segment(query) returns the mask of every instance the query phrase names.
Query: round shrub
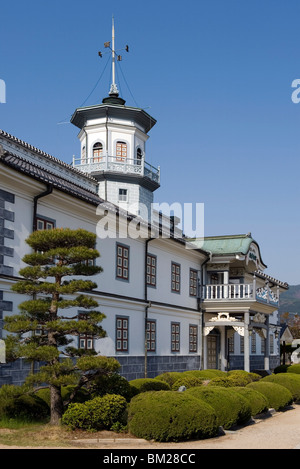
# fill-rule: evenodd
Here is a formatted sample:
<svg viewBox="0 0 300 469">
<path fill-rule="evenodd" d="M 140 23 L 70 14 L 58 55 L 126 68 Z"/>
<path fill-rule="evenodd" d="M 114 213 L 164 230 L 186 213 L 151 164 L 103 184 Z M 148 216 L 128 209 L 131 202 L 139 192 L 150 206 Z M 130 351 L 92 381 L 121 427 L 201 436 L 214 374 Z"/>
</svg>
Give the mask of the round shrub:
<svg viewBox="0 0 300 469">
<path fill-rule="evenodd" d="M 293 364 L 295 365 L 290 365 L 287 370 L 287 373 L 291 373 L 300 374 L 300 364 Z"/>
<path fill-rule="evenodd" d="M 159 391 L 139 394 L 132 399 L 129 406 L 128 419 L 128 429 L 135 436 L 149 440 L 151 439 L 162 442 L 175 441 L 180 441 L 192 439 L 202 439 L 212 437 L 218 435 L 218 426 L 216 414 L 212 407 L 205 403 L 187 394 L 187 392 L 180 393 L 172 391 Z"/>
<path fill-rule="evenodd" d="M 125 397 L 118 395 L 108 394 L 101 397 L 97 397 L 84 403 L 78 403 L 70 404 L 63 416 L 62 423 L 73 429 L 95 430 L 110 429 L 115 424 L 119 422 L 124 425 L 125 421 L 127 403 Z"/>
<path fill-rule="evenodd" d="M 300 398 L 300 375 L 289 373 L 278 373 L 280 374 L 275 374 L 262 378 L 261 382 L 271 382 L 279 384 L 283 386 L 288 389 L 291 393 L 294 401 L 298 401 Z"/>
<path fill-rule="evenodd" d="M 155 377 L 154 379 L 157 380 L 165 382 L 171 387 L 175 382 L 176 380 L 181 378 L 182 377 L 182 373 L 180 372 L 165 372 Z"/>
<path fill-rule="evenodd" d="M 9 418 L 26 420 L 33 421 L 42 421 L 46 419 L 49 415 L 49 406 L 40 397 L 33 395 L 25 394 L 13 400 L 8 400 L 1 410 L 2 410 L 1 415 Z"/>
<path fill-rule="evenodd" d="M 280 410 L 289 405 L 293 402 L 293 397 L 290 391 L 286 388 L 279 384 L 271 382 L 268 382 L 261 380 L 257 382 L 253 382 L 247 385 L 247 387 L 258 391 L 265 395 L 268 400 L 269 407 L 276 410 Z"/>
<path fill-rule="evenodd" d="M 225 376 L 226 377 L 217 377 L 213 378 L 209 381 L 208 386 L 212 386 L 229 387 L 234 386 L 235 384 L 231 382 L 229 377 Z"/>
<path fill-rule="evenodd" d="M 228 376 L 231 378 L 236 378 L 234 379 L 240 378 L 248 382 L 247 384 L 251 382 L 260 380 L 261 378 L 261 376 L 259 374 L 251 372 L 248 372 L 244 370 L 232 370 L 228 372 Z M 239 386 L 238 383 L 237 386 Z"/>
<path fill-rule="evenodd" d="M 177 390 L 182 386 L 186 386 L 184 387 L 188 388 L 196 386 L 201 386 L 203 382 L 206 379 L 202 378 L 198 378 L 195 376 L 189 375 L 191 376 L 184 376 L 181 378 L 180 379 L 176 380 L 172 387 L 172 390 Z"/>
<path fill-rule="evenodd" d="M 209 380 L 218 377 L 222 377 L 226 375 L 226 372 L 219 370 L 205 369 L 207 370 L 190 370 L 183 372 L 183 375 L 186 376 L 194 376 L 198 378 L 202 378 L 206 380 Z"/>
<path fill-rule="evenodd" d="M 125 397 L 128 402 L 131 398 L 133 396 L 131 387 L 128 381 L 123 377 L 117 373 L 113 373 L 111 374 L 104 374 L 96 378 L 91 387 L 90 387 L 93 397 L 102 396 L 106 394 L 117 394 Z"/>
<path fill-rule="evenodd" d="M 166 390 L 170 390 L 170 385 L 166 382 L 155 379 L 149 378 L 139 378 L 141 379 L 136 379 L 129 382 L 133 395 L 134 395 L 141 392 L 153 391 Z"/>
<path fill-rule="evenodd" d="M 249 402 L 242 396 L 234 391 L 230 388 L 207 386 L 201 387 L 194 387 L 185 391 L 185 394 L 191 395 L 196 398 L 208 404 L 214 408 L 217 416 L 219 426 L 221 426 L 225 429 L 228 429 L 237 424 L 245 424 L 251 417 L 251 408 Z"/>
<path fill-rule="evenodd" d="M 259 414 L 268 412 L 268 407 L 269 407 L 268 403 L 268 399 L 261 393 L 253 389 L 246 387 L 233 387 L 232 389 L 236 392 L 238 393 L 248 400 L 249 403 L 251 408 L 251 415 L 254 417 Z"/>
</svg>

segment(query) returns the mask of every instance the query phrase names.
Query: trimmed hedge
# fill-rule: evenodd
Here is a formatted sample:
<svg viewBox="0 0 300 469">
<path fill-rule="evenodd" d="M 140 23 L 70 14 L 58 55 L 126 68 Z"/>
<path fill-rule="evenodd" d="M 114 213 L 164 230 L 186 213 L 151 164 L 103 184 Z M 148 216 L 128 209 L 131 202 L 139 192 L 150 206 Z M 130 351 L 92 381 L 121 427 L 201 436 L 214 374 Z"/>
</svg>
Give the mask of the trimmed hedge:
<svg viewBox="0 0 300 469">
<path fill-rule="evenodd" d="M 170 385 L 166 382 L 155 379 L 149 378 L 139 378 L 141 379 L 137 379 L 129 381 L 130 386 L 132 390 L 133 395 L 136 395 L 138 393 L 150 391 L 169 390 L 170 390 Z"/>
<path fill-rule="evenodd" d="M 187 394 L 187 391 L 180 393 L 172 391 L 164 391 L 152 392 L 142 393 L 134 397 L 130 402 L 128 414 L 128 429 L 134 435 L 141 438 L 163 442 L 174 441 L 180 441 L 192 439 L 202 439 L 212 437 L 218 435 L 218 425 L 216 413 L 211 406 L 206 403 Z"/>
<path fill-rule="evenodd" d="M 175 381 L 176 381 L 182 377 L 183 373 L 179 372 L 166 372 L 159 375 L 154 378 L 156 380 L 166 382 L 171 388 Z"/>
<path fill-rule="evenodd" d="M 259 414 L 266 413 L 268 410 L 269 405 L 268 404 L 268 400 L 265 395 L 253 389 L 246 387 L 233 387 L 232 389 L 236 392 L 240 394 L 245 398 L 247 399 L 250 405 L 251 409 L 251 413 L 252 417 L 254 417 Z"/>
<path fill-rule="evenodd" d="M 78 403 L 70 404 L 62 418 L 62 423 L 72 429 L 94 430 L 111 429 L 112 426 L 117 423 L 126 424 L 126 410 L 127 404 L 126 400 L 123 396 L 110 394 L 107 394 L 101 397 L 97 397 L 84 403 Z"/>
<path fill-rule="evenodd" d="M 244 370 L 232 370 L 228 372 L 228 376 L 231 378 L 242 378 L 249 383 L 254 381 L 258 381 L 262 378 L 261 377 L 259 374 L 251 372 L 248 372 Z"/>
<path fill-rule="evenodd" d="M 290 365 L 287 369 L 287 373 L 291 373 L 300 374 L 300 364 L 293 364 L 295 365 Z"/>
<path fill-rule="evenodd" d="M 230 388 L 207 386 L 201 387 L 194 387 L 186 390 L 185 393 L 205 402 L 214 408 L 217 416 L 219 426 L 221 426 L 225 429 L 228 429 L 237 424 L 245 424 L 251 417 L 251 408 L 248 400 Z"/>
<path fill-rule="evenodd" d="M 294 374 L 290 373 L 281 373 L 277 374 L 274 374 L 261 379 L 262 382 L 271 382 L 279 384 L 283 386 L 288 389 L 291 393 L 293 397 L 293 400 L 296 401 L 300 400 L 300 375 L 295 373 Z"/>
<path fill-rule="evenodd" d="M 175 391 L 179 389 L 179 387 L 184 386 L 188 389 L 188 388 L 196 386 L 201 386 L 205 380 L 205 378 L 198 378 L 195 376 L 192 375 L 188 376 L 184 376 L 181 378 L 175 381 L 175 382 L 172 386 L 172 390 L 176 390 Z"/>
<path fill-rule="evenodd" d="M 189 370 L 182 373 L 185 376 L 193 376 L 198 378 L 202 378 L 206 380 L 209 380 L 218 377 L 226 376 L 227 373 L 220 370 L 217 370 L 208 369 L 204 370 Z"/>
<path fill-rule="evenodd" d="M 265 395 L 268 400 L 269 406 L 271 408 L 273 408 L 278 411 L 283 409 L 289 405 L 293 402 L 293 397 L 290 391 L 286 388 L 279 384 L 271 382 L 260 380 L 261 381 L 249 383 L 247 387 L 258 391 Z"/>
<path fill-rule="evenodd" d="M 0 389 L 0 418 L 8 418 L 25 420 L 30 421 L 42 421 L 48 417 L 50 413 L 49 406 L 38 396 L 33 393 L 29 393 L 29 389 L 25 386 L 3 385 Z"/>
<path fill-rule="evenodd" d="M 32 421 L 42 421 L 49 417 L 49 408 L 47 404 L 40 398 L 31 393 L 30 395 L 23 395 L 14 400 L 7 401 L 5 405 L 1 408 L 0 416 L 4 417 L 3 416 L 14 419 L 18 419 Z"/>
</svg>

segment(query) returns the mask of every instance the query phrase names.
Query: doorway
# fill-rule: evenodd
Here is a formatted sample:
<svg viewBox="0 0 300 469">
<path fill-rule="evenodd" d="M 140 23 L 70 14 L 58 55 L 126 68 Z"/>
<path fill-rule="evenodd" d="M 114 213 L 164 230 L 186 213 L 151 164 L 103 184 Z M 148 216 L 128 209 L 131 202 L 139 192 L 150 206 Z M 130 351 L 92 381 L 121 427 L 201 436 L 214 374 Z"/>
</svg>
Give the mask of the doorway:
<svg viewBox="0 0 300 469">
<path fill-rule="evenodd" d="M 209 334 L 207 337 L 207 368 L 210 369 L 217 369 L 219 368 L 218 364 L 219 360 L 218 361 L 219 355 L 219 335 L 215 334 Z"/>
</svg>

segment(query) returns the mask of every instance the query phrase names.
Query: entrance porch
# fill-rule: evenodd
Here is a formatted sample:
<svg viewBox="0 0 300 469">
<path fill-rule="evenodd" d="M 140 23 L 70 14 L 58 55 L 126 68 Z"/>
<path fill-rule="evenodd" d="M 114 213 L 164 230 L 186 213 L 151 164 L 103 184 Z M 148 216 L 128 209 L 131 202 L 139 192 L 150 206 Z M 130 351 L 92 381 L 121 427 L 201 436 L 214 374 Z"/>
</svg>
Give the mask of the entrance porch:
<svg viewBox="0 0 300 469">
<path fill-rule="evenodd" d="M 263 366 L 264 370 L 270 370 L 269 323 L 269 316 L 264 314 L 258 313 L 244 312 L 239 314 L 231 315 L 224 312 L 215 315 L 204 313 L 203 343 L 203 369 L 219 369 L 223 371 L 229 371 L 231 362 L 230 356 L 233 356 L 230 352 L 229 341 L 236 332 L 242 338 L 243 342 L 243 370 L 250 372 L 250 337 L 254 332 L 260 336 L 264 345 L 263 362 Z"/>
</svg>

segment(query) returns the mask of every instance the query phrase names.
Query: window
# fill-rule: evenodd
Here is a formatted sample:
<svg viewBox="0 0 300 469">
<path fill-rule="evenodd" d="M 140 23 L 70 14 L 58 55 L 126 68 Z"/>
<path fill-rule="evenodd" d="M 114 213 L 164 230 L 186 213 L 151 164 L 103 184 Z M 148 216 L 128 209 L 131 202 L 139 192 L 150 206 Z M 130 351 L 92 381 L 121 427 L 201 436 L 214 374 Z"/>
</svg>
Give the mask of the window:
<svg viewBox="0 0 300 469">
<path fill-rule="evenodd" d="M 47 230 L 52 229 L 55 227 L 55 223 L 53 220 L 49 220 L 38 216 L 36 218 L 36 229 L 39 230 Z"/>
<path fill-rule="evenodd" d="M 80 333 L 82 334 L 79 334 L 78 343 L 78 348 L 81 349 L 87 350 L 91 350 L 94 348 L 93 337 L 92 335 L 84 333 Z M 84 313 L 86 312 L 82 313 L 78 313 L 78 320 L 86 320 L 88 316 L 88 313 Z"/>
<path fill-rule="evenodd" d="M 256 353 L 256 334 L 253 330 L 251 337 L 251 353 L 254 354 Z"/>
<path fill-rule="evenodd" d="M 95 162 L 99 162 L 102 160 L 103 154 L 103 146 L 101 142 L 96 142 L 93 147 L 93 161 Z"/>
<path fill-rule="evenodd" d="M 229 353 L 234 353 L 234 333 L 232 336 L 228 338 L 228 349 Z"/>
<path fill-rule="evenodd" d="M 272 334 L 270 334 L 270 354 L 274 354 L 274 335 Z"/>
<path fill-rule="evenodd" d="M 198 276 L 197 274 L 197 270 L 191 269 L 190 270 L 190 279 L 189 288 L 190 296 L 197 296 L 197 280 Z"/>
<path fill-rule="evenodd" d="M 189 352 L 197 352 L 198 333 L 198 327 L 195 325 L 189 325 Z"/>
<path fill-rule="evenodd" d="M 127 144 L 124 142 L 118 141 L 116 144 L 116 160 L 119 161 L 125 161 L 125 160 L 127 157 Z"/>
<path fill-rule="evenodd" d="M 128 191 L 129 190 L 120 188 L 119 191 L 119 202 L 127 202 L 128 200 Z"/>
<path fill-rule="evenodd" d="M 128 327 L 129 319 L 124 317 L 117 317 L 116 320 L 116 351 L 119 352 L 127 352 L 128 350 Z"/>
<path fill-rule="evenodd" d="M 147 323 L 146 339 L 147 341 L 147 351 L 151 352 L 155 352 L 156 350 L 156 321 L 152 320 L 148 320 Z"/>
<path fill-rule="evenodd" d="M 243 354 L 244 352 L 244 337 L 242 336 L 240 336 L 240 353 Z"/>
<path fill-rule="evenodd" d="M 180 293 L 180 265 L 173 262 L 171 264 L 171 291 L 173 292 Z"/>
<path fill-rule="evenodd" d="M 261 338 L 261 353 L 264 354 L 265 354 L 266 348 L 266 340 L 265 338 Z"/>
<path fill-rule="evenodd" d="M 146 282 L 148 286 L 156 287 L 156 256 L 149 254 L 147 256 L 147 274 L 146 276 L 147 280 Z"/>
<path fill-rule="evenodd" d="M 181 324 L 172 322 L 171 325 L 171 351 L 174 352 L 179 352 L 180 350 L 180 325 Z"/>
<path fill-rule="evenodd" d="M 118 279 L 129 280 L 129 248 L 130 247 L 119 244 L 117 244 L 117 267 L 116 276 Z"/>
<path fill-rule="evenodd" d="M 141 165 L 142 163 L 142 150 L 139 148 L 137 148 L 136 157 L 136 163 L 137 165 Z"/>
</svg>

